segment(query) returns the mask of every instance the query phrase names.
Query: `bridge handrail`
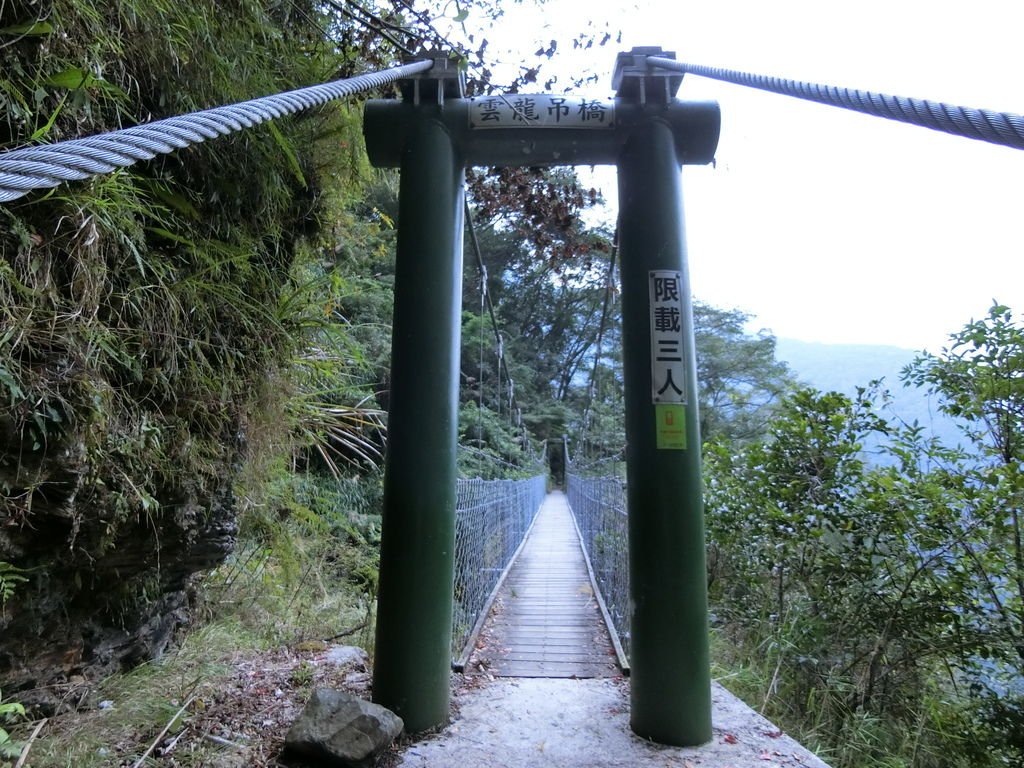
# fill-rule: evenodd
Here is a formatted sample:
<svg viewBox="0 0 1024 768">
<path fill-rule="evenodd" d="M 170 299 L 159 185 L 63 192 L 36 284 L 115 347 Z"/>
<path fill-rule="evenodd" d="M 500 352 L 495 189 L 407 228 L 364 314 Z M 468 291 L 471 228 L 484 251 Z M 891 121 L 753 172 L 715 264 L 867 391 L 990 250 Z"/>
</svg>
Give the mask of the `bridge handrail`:
<svg viewBox="0 0 1024 768">
<path fill-rule="evenodd" d="M 452 631 L 452 653 L 455 667 L 463 666 L 482 625 L 494 596 L 534 520 L 546 494 L 546 476 L 540 475 L 524 480 L 505 480 L 459 479 L 457 484 L 454 605 Z"/>
<path fill-rule="evenodd" d="M 599 589 L 623 650 L 628 659 L 630 651 L 628 535 L 628 515 L 624 484 L 621 478 L 613 476 L 584 476 L 571 471 L 566 473 L 566 483 L 568 502 L 581 535 Z"/>
</svg>

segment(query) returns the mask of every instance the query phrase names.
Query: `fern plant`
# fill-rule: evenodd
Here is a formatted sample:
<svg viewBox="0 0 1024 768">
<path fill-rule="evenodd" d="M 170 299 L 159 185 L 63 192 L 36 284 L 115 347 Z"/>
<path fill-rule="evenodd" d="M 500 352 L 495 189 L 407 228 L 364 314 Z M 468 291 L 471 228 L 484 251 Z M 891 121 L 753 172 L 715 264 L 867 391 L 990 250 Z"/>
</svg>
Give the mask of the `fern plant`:
<svg viewBox="0 0 1024 768">
<path fill-rule="evenodd" d="M 19 757 L 23 745 L 19 742 L 12 740 L 7 730 L 0 725 L 0 758 L 15 758 Z M 25 715 L 25 710 L 23 705 L 17 702 L 3 702 L 1 695 L 0 697 L 0 723 L 6 722 L 14 717 Z M 6 563 L 0 563 L 0 565 L 10 565 Z"/>
<path fill-rule="evenodd" d="M 5 608 L 7 601 L 13 595 L 16 585 L 27 581 L 23 570 L 5 561 L 0 561 L 0 609 Z M 0 717 L 5 713 L 4 705 L 0 705 Z"/>
</svg>

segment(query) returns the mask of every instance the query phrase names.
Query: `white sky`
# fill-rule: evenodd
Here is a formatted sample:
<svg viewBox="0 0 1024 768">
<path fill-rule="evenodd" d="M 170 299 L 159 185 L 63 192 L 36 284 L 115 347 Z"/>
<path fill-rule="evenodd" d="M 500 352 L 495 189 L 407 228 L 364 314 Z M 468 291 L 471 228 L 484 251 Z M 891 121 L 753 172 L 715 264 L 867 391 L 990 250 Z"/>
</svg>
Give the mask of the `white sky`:
<svg viewBox="0 0 1024 768">
<path fill-rule="evenodd" d="M 785 337 L 821 342 L 887 344 L 938 351 L 952 331 L 985 312 L 994 298 L 1024 313 L 1024 268 L 1020 190 L 1024 176 L 1024 152 L 688 75 L 678 97 L 719 100 L 724 120 L 715 168 L 687 166 L 683 181 L 691 278 L 695 296 L 716 306 L 740 308 L 757 316 L 753 324 Z M 539 41 L 558 38 L 560 50 L 571 49 L 571 39 L 586 23 L 624 33 L 620 44 L 557 56 L 544 69 L 567 74 L 589 69 L 600 74 L 600 93 L 608 95 L 615 52 L 637 45 L 660 45 L 683 61 L 1010 112 L 1024 112 L 1020 32 L 1024 10 L 1016 0 L 859 0 L 842 4 L 808 0 L 665 0 L 617 7 L 595 0 L 550 0 L 541 6 L 508 4 L 499 29 L 486 32 L 494 58 L 531 62 Z M 614 175 L 607 174 L 606 197 L 615 206 Z"/>
</svg>

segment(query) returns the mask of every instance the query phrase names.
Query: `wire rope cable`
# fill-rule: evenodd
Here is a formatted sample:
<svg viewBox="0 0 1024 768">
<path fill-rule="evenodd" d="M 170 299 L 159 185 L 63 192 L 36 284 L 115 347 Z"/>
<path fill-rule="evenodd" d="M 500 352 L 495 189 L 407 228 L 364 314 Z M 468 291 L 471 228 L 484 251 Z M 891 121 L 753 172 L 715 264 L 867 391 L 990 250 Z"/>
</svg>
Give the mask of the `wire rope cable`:
<svg viewBox="0 0 1024 768">
<path fill-rule="evenodd" d="M 66 181 L 85 179 L 94 175 L 108 173 L 154 157 L 261 124 L 266 121 L 374 89 L 427 70 L 433 66 L 433 61 L 423 60 L 388 69 L 165 119 L 89 137 L 36 146 L 17 148 L 0 154 L 0 203 L 14 200 L 36 189 L 52 188 Z"/>
<path fill-rule="evenodd" d="M 686 63 L 662 57 L 648 56 L 648 66 L 690 74 L 860 112 L 959 136 L 1024 150 L 1024 116 L 1018 114 L 979 109 L 926 100 L 762 75 L 739 71 Z"/>
<path fill-rule="evenodd" d="M 614 234 L 605 281 L 605 290 L 602 303 L 602 310 L 596 342 L 596 348 L 594 360 L 587 389 L 585 405 L 583 415 L 583 451 L 585 456 L 589 458 L 590 432 L 593 402 L 597 393 L 599 368 L 600 363 L 603 357 L 603 341 L 607 326 L 609 307 L 610 301 L 614 286 L 614 273 L 618 251 L 618 227 Z"/>
<path fill-rule="evenodd" d="M 500 331 L 490 291 L 486 286 L 487 272 L 468 201 L 465 201 L 465 220 L 477 265 L 485 285 L 482 296 L 488 311 L 495 340 L 497 359 L 497 405 L 499 419 L 502 415 L 503 391 L 501 376 L 503 372 L 509 383 L 509 393 L 508 397 L 510 418 L 520 409 L 516 401 L 514 383 L 504 353 L 504 341 Z"/>
</svg>

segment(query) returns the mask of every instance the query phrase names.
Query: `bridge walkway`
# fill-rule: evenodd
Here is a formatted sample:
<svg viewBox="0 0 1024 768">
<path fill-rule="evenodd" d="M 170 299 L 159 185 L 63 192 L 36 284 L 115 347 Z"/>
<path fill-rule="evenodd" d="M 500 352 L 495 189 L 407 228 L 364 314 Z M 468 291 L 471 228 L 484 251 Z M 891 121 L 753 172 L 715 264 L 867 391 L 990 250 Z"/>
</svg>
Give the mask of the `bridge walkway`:
<svg viewBox="0 0 1024 768">
<path fill-rule="evenodd" d="M 496 597 L 490 613 L 465 670 L 467 674 L 488 674 L 494 677 L 546 678 L 586 678 L 613 677 L 620 673 L 610 635 L 603 619 L 565 494 L 559 490 L 547 494 L 524 546 Z"/>
</svg>

